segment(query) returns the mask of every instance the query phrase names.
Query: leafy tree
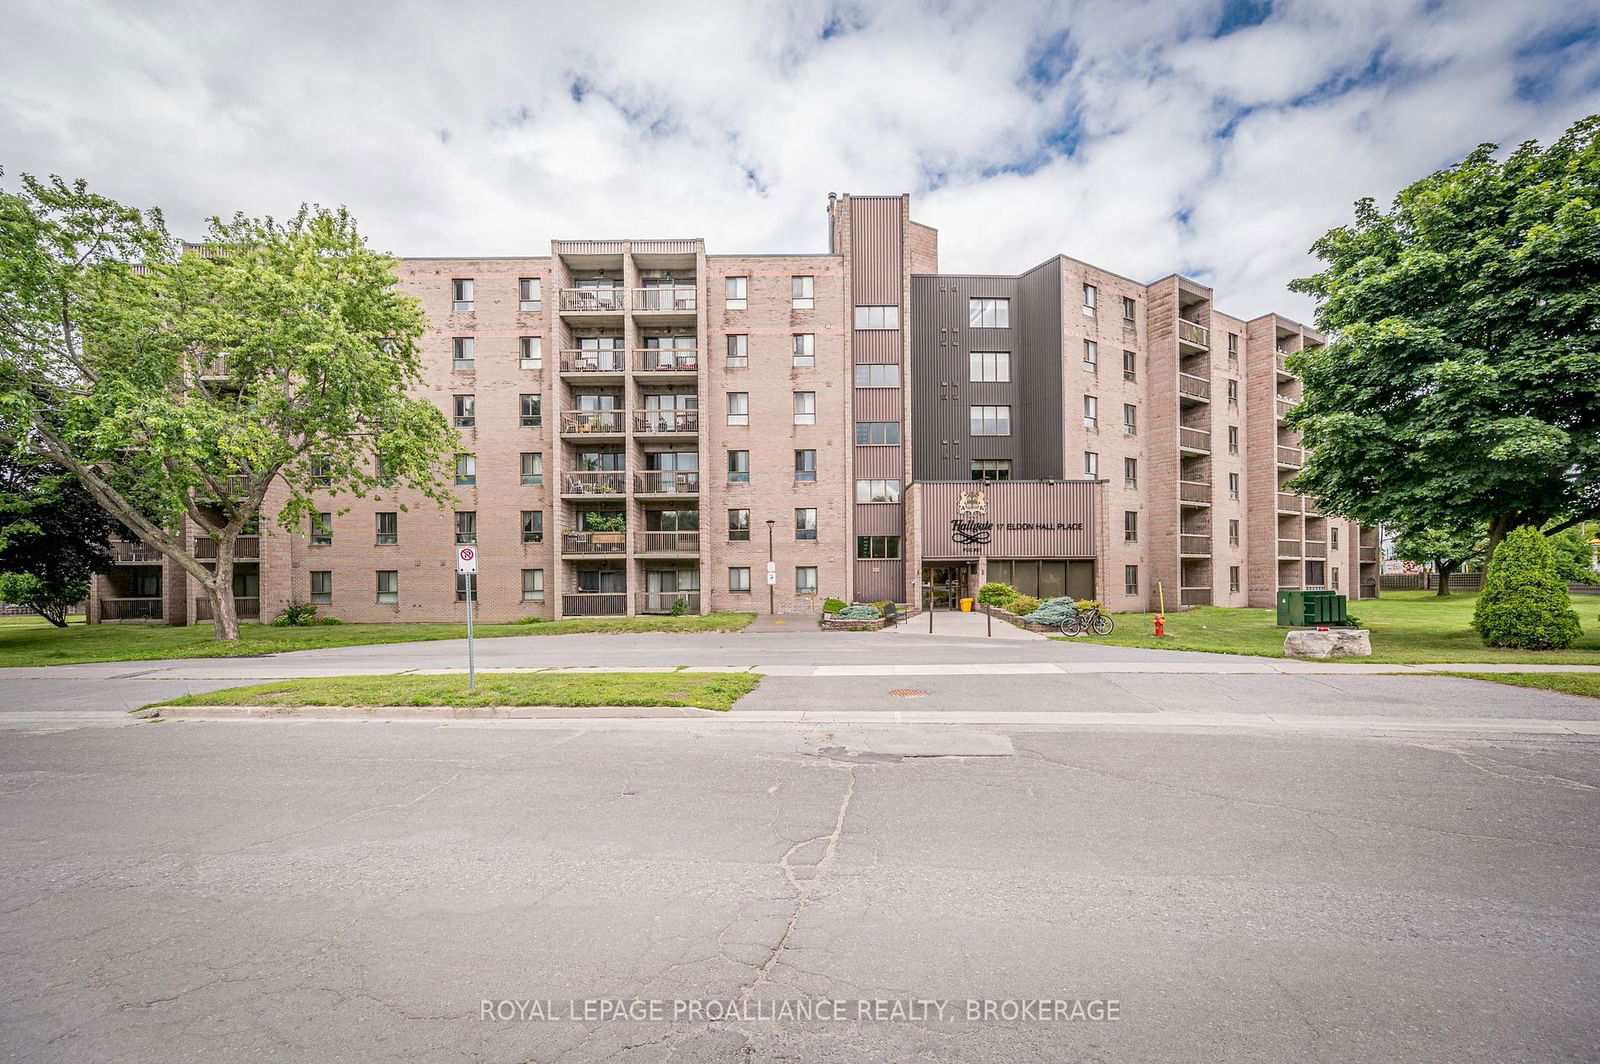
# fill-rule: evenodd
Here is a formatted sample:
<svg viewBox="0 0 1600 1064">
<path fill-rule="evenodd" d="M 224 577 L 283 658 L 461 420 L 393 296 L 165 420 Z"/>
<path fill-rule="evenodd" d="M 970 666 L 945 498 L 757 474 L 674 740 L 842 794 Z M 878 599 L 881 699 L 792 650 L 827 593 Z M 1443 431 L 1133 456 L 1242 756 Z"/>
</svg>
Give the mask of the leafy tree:
<svg viewBox="0 0 1600 1064">
<path fill-rule="evenodd" d="M 1593 534 L 1585 526 L 1579 525 L 1567 529 L 1551 537 L 1549 542 L 1555 558 L 1557 572 L 1562 580 L 1573 582 L 1588 583 L 1600 582 L 1600 576 L 1593 568 L 1595 549 L 1591 539 Z"/>
<path fill-rule="evenodd" d="M 1529 649 L 1560 649 L 1569 646 L 1581 633 L 1578 617 L 1571 607 L 1565 581 L 1557 574 L 1554 554 L 1546 538 L 1530 525 L 1511 531 L 1491 559 L 1482 591 L 1476 603 L 1473 623 L 1487 646 Z"/>
<path fill-rule="evenodd" d="M 0 601 L 27 606 L 58 627 L 65 627 L 68 611 L 87 597 L 92 574 L 111 569 L 110 538 L 120 527 L 72 477 L 49 463 L 8 461 L 0 455 Z"/>
<path fill-rule="evenodd" d="M 1481 527 L 1467 533 L 1429 529 L 1423 529 L 1397 534 L 1394 541 L 1395 556 L 1403 560 L 1432 565 L 1439 578 L 1436 595 L 1448 596 L 1450 579 L 1464 564 L 1482 555 L 1485 548 L 1485 537 Z"/>
<path fill-rule="evenodd" d="M 95 499 L 149 546 L 174 560 L 208 596 L 219 640 L 239 638 L 232 584 L 238 535 L 255 524 L 270 487 L 278 522 L 287 531 L 305 530 L 321 494 L 364 494 L 400 483 L 436 500 L 448 499 L 442 472 L 457 439 L 439 410 L 407 393 L 421 379 L 417 345 L 426 321 L 416 301 L 397 290 L 393 259 L 368 249 L 348 212 L 304 207 L 288 222 L 252 218 L 212 219 L 205 244 L 185 249 L 169 239 L 158 213 L 144 214 L 57 178 L 24 177 L 18 192 L 0 191 L 0 440 L 15 451 L 37 450 L 76 476 Z M 187 529 L 206 539 L 206 560 Z"/>
<path fill-rule="evenodd" d="M 1498 163 L 1494 145 L 1482 145 L 1459 163 L 1406 187 L 1385 212 L 1367 198 L 1357 202 L 1354 223 L 1329 231 L 1312 248 L 1326 268 L 1290 285 L 1318 300 L 1317 323 L 1334 336 L 1328 346 L 1290 359 L 1306 395 L 1290 417 L 1311 449 L 1306 466 L 1290 487 L 1316 498 L 1321 508 L 1367 523 L 1464 533 L 1487 518 L 1489 551 L 1514 527 L 1553 524 L 1552 533 L 1600 512 L 1600 115 L 1577 122 L 1548 149 L 1528 141 Z"/>
</svg>

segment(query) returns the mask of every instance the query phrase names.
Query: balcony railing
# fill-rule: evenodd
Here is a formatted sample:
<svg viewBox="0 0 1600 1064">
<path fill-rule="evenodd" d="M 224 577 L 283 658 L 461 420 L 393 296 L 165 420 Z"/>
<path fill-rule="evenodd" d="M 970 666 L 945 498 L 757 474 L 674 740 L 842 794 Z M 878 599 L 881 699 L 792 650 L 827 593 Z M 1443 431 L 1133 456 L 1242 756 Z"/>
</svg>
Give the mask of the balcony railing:
<svg viewBox="0 0 1600 1064">
<path fill-rule="evenodd" d="M 1185 587 L 1180 589 L 1180 604 L 1189 606 L 1210 605 L 1212 601 L 1212 591 L 1210 587 Z"/>
<path fill-rule="evenodd" d="M 624 430 L 625 412 L 620 410 L 580 410 L 582 411 L 564 411 L 561 416 L 561 433 L 566 434 L 621 434 Z"/>
<path fill-rule="evenodd" d="M 1305 543 L 1305 558 L 1319 559 L 1327 557 L 1327 545 L 1325 541 L 1309 541 Z"/>
<path fill-rule="evenodd" d="M 252 535 L 239 535 L 235 541 L 235 560 L 255 560 L 260 558 L 260 537 Z M 217 556 L 217 541 L 210 537 L 197 537 L 194 541 L 194 552 L 197 559 L 204 561 L 214 561 Z"/>
<path fill-rule="evenodd" d="M 562 595 L 562 609 L 565 616 L 583 617 L 588 616 L 620 616 L 626 614 L 627 604 L 627 593 L 576 592 Z"/>
<path fill-rule="evenodd" d="M 700 592 L 688 590 L 676 591 L 646 592 L 638 594 L 635 609 L 638 614 L 671 614 L 676 612 L 683 614 L 698 614 L 700 607 Z"/>
<path fill-rule="evenodd" d="M 160 597 L 121 598 L 99 598 L 101 621 L 141 620 L 161 620 L 163 616 L 163 601 Z"/>
<path fill-rule="evenodd" d="M 1199 347 L 1209 348 L 1209 331 L 1207 327 L 1180 317 L 1177 323 L 1177 334 L 1180 341 Z"/>
<path fill-rule="evenodd" d="M 585 288 L 561 289 L 559 295 L 559 306 L 561 311 L 577 313 L 617 313 L 626 309 L 627 303 L 626 290 L 619 287 L 611 288 Z"/>
<path fill-rule="evenodd" d="M 1299 447 L 1283 446 L 1279 445 L 1277 449 L 1277 461 L 1280 466 L 1295 468 L 1302 468 L 1304 461 L 1304 449 Z"/>
<path fill-rule="evenodd" d="M 690 434 L 697 433 L 699 429 L 699 410 L 665 410 L 657 409 L 634 413 L 634 432 L 645 434 Z"/>
<path fill-rule="evenodd" d="M 692 286 L 657 286 L 633 289 L 634 311 L 639 312 L 690 312 L 696 309 L 696 288 Z"/>
<path fill-rule="evenodd" d="M 1209 555 L 1211 551 L 1211 539 L 1210 535 L 1192 534 L 1180 534 L 1180 553 L 1187 555 Z"/>
<path fill-rule="evenodd" d="M 1210 503 L 1212 498 L 1212 485 L 1208 483 L 1195 481 L 1179 481 L 1180 501 L 1187 503 Z"/>
<path fill-rule="evenodd" d="M 1278 396 L 1276 399 L 1276 414 L 1279 419 L 1285 418 L 1301 401 L 1297 398 Z"/>
<path fill-rule="evenodd" d="M 626 366 L 625 352 L 620 349 L 567 349 L 560 352 L 560 372 L 565 374 L 606 373 L 615 374 L 624 373 Z"/>
<path fill-rule="evenodd" d="M 1211 382 L 1205 378 L 1190 374 L 1179 372 L 1178 377 L 1178 391 L 1180 395 L 1195 398 L 1209 400 L 1211 393 Z"/>
<path fill-rule="evenodd" d="M 1283 559 L 1300 559 L 1302 555 L 1302 541 L 1291 539 L 1278 539 L 1278 558 Z"/>
<path fill-rule="evenodd" d="M 234 601 L 237 620 L 259 620 L 261 616 L 261 603 L 259 597 L 236 597 Z M 194 601 L 193 621 L 209 621 L 214 620 L 210 599 L 198 596 Z"/>
<path fill-rule="evenodd" d="M 698 471 L 674 470 L 647 470 L 634 475 L 634 489 L 637 494 L 699 494 L 699 480 Z"/>
<path fill-rule="evenodd" d="M 699 531 L 646 531 L 636 534 L 635 549 L 637 553 L 698 553 L 700 538 Z"/>
<path fill-rule="evenodd" d="M 582 554 L 622 554 L 626 552 L 627 540 L 626 532 L 597 532 L 567 531 L 562 533 L 562 549 L 563 553 Z"/>
<path fill-rule="evenodd" d="M 1369 547 L 1363 546 L 1359 548 L 1359 561 L 1364 564 L 1369 563 L 1375 563 L 1379 561 L 1379 549 L 1376 547 Z"/>
<path fill-rule="evenodd" d="M 142 544 L 117 544 L 112 551 L 112 559 L 115 564 L 128 565 L 160 564 L 162 555 L 152 548 Z"/>
<path fill-rule="evenodd" d="M 1281 512 L 1304 513 L 1303 500 L 1300 496 L 1290 493 L 1278 492 L 1277 497 L 1277 508 Z"/>
<path fill-rule="evenodd" d="M 1179 426 L 1179 443 L 1181 448 L 1209 453 L 1211 448 L 1211 431 Z"/>
<path fill-rule="evenodd" d="M 1287 356 L 1283 351 L 1278 351 L 1275 356 L 1275 368 L 1278 373 L 1287 376 L 1293 376 L 1287 367 Z"/>
<path fill-rule="evenodd" d="M 585 495 L 621 495 L 625 492 L 626 482 L 626 473 L 622 471 L 569 471 L 562 474 L 562 490 L 564 494 Z"/>
<path fill-rule="evenodd" d="M 675 348 L 646 348 L 635 350 L 635 367 L 639 372 L 684 373 L 696 372 L 698 368 L 698 353 L 697 349 Z"/>
</svg>

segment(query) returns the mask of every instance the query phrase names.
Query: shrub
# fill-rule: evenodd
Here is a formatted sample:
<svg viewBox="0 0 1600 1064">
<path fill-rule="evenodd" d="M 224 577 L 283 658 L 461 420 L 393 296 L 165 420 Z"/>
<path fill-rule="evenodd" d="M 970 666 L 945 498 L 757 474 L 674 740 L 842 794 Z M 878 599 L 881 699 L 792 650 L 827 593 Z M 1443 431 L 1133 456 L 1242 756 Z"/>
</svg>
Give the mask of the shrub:
<svg viewBox="0 0 1600 1064">
<path fill-rule="evenodd" d="M 1077 615 L 1077 606 L 1073 599 L 1068 596 L 1050 599 L 1023 617 L 1031 623 L 1053 626 L 1057 625 Z"/>
<path fill-rule="evenodd" d="M 847 604 L 841 600 L 836 598 L 827 598 L 823 605 L 823 613 L 837 613 L 846 608 Z"/>
<path fill-rule="evenodd" d="M 1109 612 L 1103 603 L 1097 600 L 1085 599 L 1075 601 L 1075 606 L 1078 611 L 1086 611 L 1090 609 L 1096 609 L 1103 613 Z"/>
<path fill-rule="evenodd" d="M 676 617 L 684 616 L 689 611 L 689 601 L 684 597 L 679 597 L 674 600 L 670 613 L 671 616 Z"/>
<path fill-rule="evenodd" d="M 837 613 L 837 617 L 842 620 L 873 620 L 881 618 L 882 612 L 876 605 L 868 604 L 859 604 L 845 607 Z"/>
<path fill-rule="evenodd" d="M 989 582 L 981 586 L 978 591 L 977 598 L 978 602 L 983 605 L 1000 608 L 1008 608 L 1008 604 L 1019 597 L 1019 593 L 1013 586 L 1000 582 Z"/>
<path fill-rule="evenodd" d="M 1498 546 L 1491 559 L 1474 612 L 1473 624 L 1487 646 L 1526 649 L 1563 649 L 1582 632 L 1550 546 L 1538 529 L 1527 526 L 1512 531 Z"/>
<path fill-rule="evenodd" d="M 886 614 L 890 606 L 895 604 L 890 600 L 881 600 L 872 604 L 878 609 L 880 616 Z"/>
<path fill-rule="evenodd" d="M 532 625 L 546 623 L 546 618 L 535 615 L 530 615 L 516 620 L 513 623 L 520 625 Z"/>
<path fill-rule="evenodd" d="M 1012 613 L 1024 616 L 1038 609 L 1042 601 L 1036 597 L 1018 594 L 1001 607 Z"/>
<path fill-rule="evenodd" d="M 316 605 L 297 601 L 291 601 L 285 608 L 271 623 L 274 627 L 307 627 L 319 624 Z"/>
</svg>

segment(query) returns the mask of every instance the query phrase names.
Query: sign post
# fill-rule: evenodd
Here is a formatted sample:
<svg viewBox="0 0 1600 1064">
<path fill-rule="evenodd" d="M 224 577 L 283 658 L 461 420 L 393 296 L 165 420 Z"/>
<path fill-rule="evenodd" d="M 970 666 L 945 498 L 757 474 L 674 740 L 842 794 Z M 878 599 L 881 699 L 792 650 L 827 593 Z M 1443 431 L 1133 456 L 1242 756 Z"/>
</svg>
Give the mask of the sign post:
<svg viewBox="0 0 1600 1064">
<path fill-rule="evenodd" d="M 466 577 L 465 582 L 466 617 L 467 629 L 469 677 L 469 692 L 475 691 L 475 656 L 473 622 L 473 592 L 478 566 L 478 558 L 476 548 L 470 545 L 457 546 L 456 555 L 456 565 L 457 573 Z"/>
</svg>

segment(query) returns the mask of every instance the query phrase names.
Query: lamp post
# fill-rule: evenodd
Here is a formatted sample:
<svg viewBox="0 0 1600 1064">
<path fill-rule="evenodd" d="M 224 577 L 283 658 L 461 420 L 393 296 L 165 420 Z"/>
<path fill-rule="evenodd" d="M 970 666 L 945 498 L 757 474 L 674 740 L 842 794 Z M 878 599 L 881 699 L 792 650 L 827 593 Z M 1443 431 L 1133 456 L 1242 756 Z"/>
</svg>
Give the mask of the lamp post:
<svg viewBox="0 0 1600 1064">
<path fill-rule="evenodd" d="M 767 519 L 769 547 L 769 573 L 773 568 L 775 561 L 773 542 L 773 532 L 775 524 L 775 519 Z M 769 616 L 775 615 L 775 580 L 769 575 Z"/>
</svg>

